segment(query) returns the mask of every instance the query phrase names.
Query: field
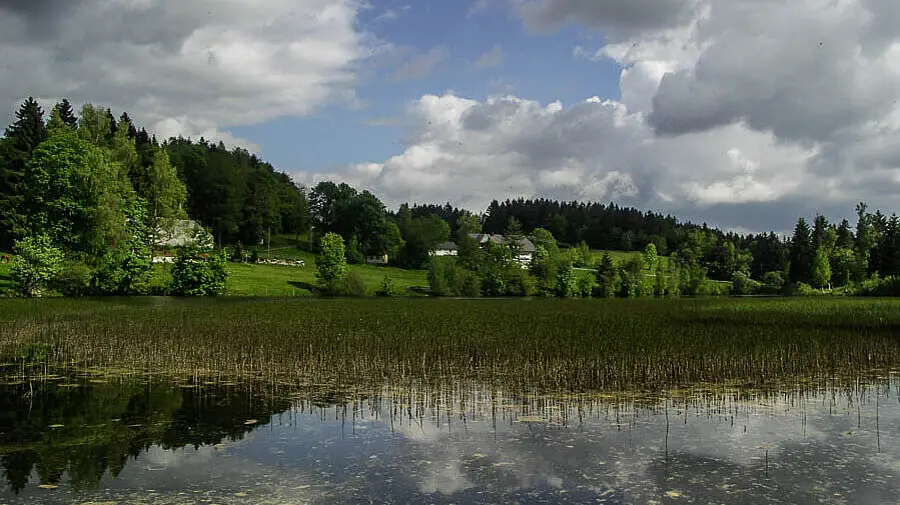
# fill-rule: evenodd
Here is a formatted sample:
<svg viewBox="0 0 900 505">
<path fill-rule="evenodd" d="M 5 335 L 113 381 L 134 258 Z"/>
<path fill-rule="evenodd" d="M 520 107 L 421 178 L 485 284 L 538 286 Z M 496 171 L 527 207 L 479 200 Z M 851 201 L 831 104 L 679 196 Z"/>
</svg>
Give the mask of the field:
<svg viewBox="0 0 900 505">
<path fill-rule="evenodd" d="M 306 253 L 302 258 L 306 262 L 303 267 L 258 264 L 246 264 L 231 262 L 227 266 L 229 275 L 226 284 L 226 296 L 310 296 L 315 285 L 315 257 Z M 427 289 L 428 285 L 425 270 L 405 270 L 397 268 L 368 265 L 351 265 L 351 271 L 357 272 L 367 287 L 368 293 L 373 296 L 380 286 L 383 279 L 387 274 L 393 281 L 396 289 L 403 295 L 415 295 Z M 168 283 L 169 277 L 166 271 L 167 266 L 155 265 L 153 285 L 163 286 Z"/>
<path fill-rule="evenodd" d="M 900 301 L 847 299 L 708 300 L 509 300 L 230 298 L 207 300 L 140 298 L 127 300 L 5 300 L 0 307 L 0 354 L 7 362 L 38 359 L 54 364 L 170 374 L 207 375 L 231 377 L 269 377 L 274 380 L 359 384 L 382 381 L 478 379 L 517 387 L 575 391 L 652 390 L 699 384 L 732 384 L 757 387 L 782 381 L 821 380 L 900 364 L 900 346 L 894 330 L 900 325 Z"/>
</svg>

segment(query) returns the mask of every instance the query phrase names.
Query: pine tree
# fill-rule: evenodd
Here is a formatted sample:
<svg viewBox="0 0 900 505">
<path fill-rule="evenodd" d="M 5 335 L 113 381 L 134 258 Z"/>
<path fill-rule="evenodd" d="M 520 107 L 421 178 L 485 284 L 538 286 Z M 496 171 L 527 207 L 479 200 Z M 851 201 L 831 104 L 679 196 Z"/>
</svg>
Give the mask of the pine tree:
<svg viewBox="0 0 900 505">
<path fill-rule="evenodd" d="M 25 190 L 24 183 L 27 163 L 36 147 L 47 138 L 47 131 L 44 122 L 44 114 L 40 106 L 33 98 L 29 97 L 16 112 L 16 121 L 6 129 L 5 136 L 0 147 L 0 249 L 9 250 L 17 239 L 24 235 L 26 228 L 26 218 L 22 204 L 22 196 Z"/>
<path fill-rule="evenodd" d="M 843 219 L 837 229 L 837 240 L 835 246 L 837 248 L 841 248 L 852 249 L 854 237 L 849 223 L 847 219 Z"/>
<path fill-rule="evenodd" d="M 47 123 L 47 128 L 48 134 L 68 131 L 69 132 L 74 132 L 77 125 L 77 119 L 68 100 L 64 99 L 53 106 L 50 117 Z"/>
<path fill-rule="evenodd" d="M 55 109 L 58 110 L 62 122 L 74 129 L 76 128 L 78 120 L 75 114 L 72 106 L 68 100 L 64 98 L 56 105 Z"/>
<path fill-rule="evenodd" d="M 805 219 L 801 217 L 798 221 L 791 241 L 790 254 L 790 281 L 797 283 L 811 283 L 812 279 L 812 267 L 815 251 L 812 240 L 812 233 Z"/>
<path fill-rule="evenodd" d="M 814 220 L 812 238 L 813 247 L 817 249 L 825 244 L 828 228 L 829 230 L 829 224 L 827 218 L 822 215 L 816 215 Z"/>
</svg>

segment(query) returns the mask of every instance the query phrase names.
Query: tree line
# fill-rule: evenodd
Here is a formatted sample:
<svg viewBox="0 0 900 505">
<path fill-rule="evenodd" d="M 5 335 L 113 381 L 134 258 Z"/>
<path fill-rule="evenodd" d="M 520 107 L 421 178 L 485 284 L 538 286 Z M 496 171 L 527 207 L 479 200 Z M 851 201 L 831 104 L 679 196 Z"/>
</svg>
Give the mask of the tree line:
<svg viewBox="0 0 900 505">
<path fill-rule="evenodd" d="M 870 211 L 863 202 L 857 208 L 857 223 L 833 223 L 823 216 L 798 220 L 792 237 L 782 238 L 773 233 L 736 234 L 649 211 L 610 204 L 529 199 L 494 200 L 481 214 L 447 205 L 405 203 L 392 211 L 373 193 L 329 180 L 306 189 L 249 151 L 199 139 L 172 138 L 160 142 L 123 112 L 117 119 L 110 110 L 85 104 L 77 116 L 67 99 L 56 104 L 47 116 L 35 100 L 27 99 L 0 141 L 0 250 L 16 252 L 19 291 L 35 294 L 54 281 L 67 294 L 140 294 L 148 291 L 153 245 L 159 232 L 175 221 L 190 217 L 209 229 L 218 248 L 260 245 L 270 235 L 290 234 L 303 239 L 304 246 L 318 253 L 326 234 L 341 236 L 344 261 L 360 264 L 370 257 L 387 257 L 391 264 L 405 268 L 430 268 L 435 292 L 479 294 L 546 293 L 642 293 L 666 291 L 694 294 L 720 291 L 715 281 L 733 283 L 735 293 L 852 287 L 864 293 L 889 293 L 900 268 L 900 225 L 896 216 Z M 184 251 L 175 272 L 183 277 L 169 286 L 178 294 L 210 294 L 224 289 L 224 259 L 202 251 Z M 467 234 L 482 232 L 528 237 L 539 247 L 524 270 L 503 247 L 474 247 Z M 430 257 L 437 244 L 453 240 L 460 249 L 453 268 Z M 630 261 L 594 263 L 590 250 L 633 251 Z M 596 270 L 592 285 L 581 275 L 569 275 L 569 262 L 573 267 Z M 679 280 L 679 288 L 644 285 L 659 277 Z M 210 288 L 197 284 L 204 278 L 216 279 Z"/>
</svg>

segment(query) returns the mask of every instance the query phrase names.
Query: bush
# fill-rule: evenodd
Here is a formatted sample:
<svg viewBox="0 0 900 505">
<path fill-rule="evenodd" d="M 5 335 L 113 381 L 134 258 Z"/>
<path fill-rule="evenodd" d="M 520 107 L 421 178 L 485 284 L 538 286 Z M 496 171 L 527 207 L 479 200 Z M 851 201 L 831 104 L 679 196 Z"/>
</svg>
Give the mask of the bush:
<svg viewBox="0 0 900 505">
<path fill-rule="evenodd" d="M 387 297 L 396 296 L 397 293 L 395 285 L 392 279 L 387 275 L 385 275 L 381 282 L 380 289 L 376 293 L 377 296 Z"/>
<path fill-rule="evenodd" d="M 148 294 L 150 287 L 151 274 L 152 266 L 150 248 L 137 246 L 132 248 L 123 247 L 111 250 L 104 256 L 91 281 L 91 294 L 98 295 L 127 296 Z"/>
<path fill-rule="evenodd" d="M 93 273 L 90 267 L 84 263 L 79 261 L 69 260 L 62 264 L 60 271 L 52 283 L 51 287 L 60 294 L 67 297 L 81 297 L 90 294 Z"/>
<path fill-rule="evenodd" d="M 596 285 L 596 281 L 592 275 L 580 275 L 577 280 L 577 292 L 580 297 L 585 298 L 591 298 Z"/>
<path fill-rule="evenodd" d="M 452 296 L 452 278 L 454 273 L 455 264 L 451 263 L 451 259 L 446 258 L 432 257 L 428 264 L 427 278 L 432 295 L 441 297 Z"/>
<path fill-rule="evenodd" d="M 220 253 L 205 253 L 196 248 L 182 248 L 178 252 L 172 271 L 172 279 L 169 290 L 172 295 L 179 296 L 217 296 L 225 291 L 227 275 L 226 264 L 226 258 L 224 251 Z"/>
<path fill-rule="evenodd" d="M 367 295 L 367 288 L 361 276 L 355 270 L 350 270 L 345 279 L 345 287 L 342 293 L 346 296 L 357 297 L 363 297 Z"/>
<path fill-rule="evenodd" d="M 243 262 L 245 253 L 244 254 L 244 249 L 240 240 L 234 247 L 232 251 L 231 260 L 235 262 Z"/>
<path fill-rule="evenodd" d="M 249 262 L 253 264 L 255 264 L 259 262 L 259 255 L 258 248 L 254 247 L 251 251 L 249 258 Z"/>
<path fill-rule="evenodd" d="M 476 273 L 470 270 L 462 268 L 459 268 L 456 273 L 453 290 L 456 296 L 467 297 L 477 297 L 481 296 L 480 288 L 481 282 Z"/>
<path fill-rule="evenodd" d="M 870 296 L 889 297 L 900 296 L 900 278 L 895 277 L 879 278 L 876 277 L 863 281 L 860 285 L 857 291 L 858 295 L 863 296 Z"/>
<path fill-rule="evenodd" d="M 64 257 L 62 251 L 53 245 L 49 237 L 44 235 L 23 238 L 15 243 L 14 250 L 15 256 L 11 264 L 10 275 L 14 287 L 18 294 L 25 296 L 40 296 L 61 270 Z"/>
<path fill-rule="evenodd" d="M 726 296 L 732 293 L 732 285 L 724 282 L 716 282 L 708 279 L 704 279 L 700 286 L 697 295 L 700 296 Z"/>
<path fill-rule="evenodd" d="M 761 283 L 753 279 L 741 272 L 737 272 L 733 275 L 732 286 L 732 294 L 737 295 L 750 295 L 757 294 L 761 288 Z"/>
<path fill-rule="evenodd" d="M 777 271 L 772 271 L 765 274 L 762 279 L 762 284 L 760 288 L 760 292 L 766 294 L 783 294 L 785 289 L 785 282 L 782 273 Z"/>
<path fill-rule="evenodd" d="M 790 294 L 794 296 L 814 296 L 823 294 L 820 290 L 816 289 L 809 285 L 801 282 L 802 283 L 797 283 L 790 286 Z"/>
<path fill-rule="evenodd" d="M 534 279 L 528 272 L 516 265 L 510 267 L 506 276 L 505 293 L 507 296 L 520 297 L 525 297 L 529 296 L 535 292 L 535 283 Z"/>
</svg>

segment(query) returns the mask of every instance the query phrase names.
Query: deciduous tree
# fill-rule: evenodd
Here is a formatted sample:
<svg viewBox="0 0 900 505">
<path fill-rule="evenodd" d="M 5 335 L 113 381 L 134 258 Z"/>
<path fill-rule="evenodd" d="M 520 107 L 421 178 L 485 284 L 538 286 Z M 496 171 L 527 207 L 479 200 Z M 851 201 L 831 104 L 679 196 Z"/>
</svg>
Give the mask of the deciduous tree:
<svg viewBox="0 0 900 505">
<path fill-rule="evenodd" d="M 344 241 L 340 235 L 335 233 L 327 233 L 322 238 L 320 245 L 320 252 L 316 261 L 316 271 L 317 286 L 322 293 L 328 295 L 335 295 L 340 294 L 344 286 L 349 270 L 346 259 Z"/>
</svg>

